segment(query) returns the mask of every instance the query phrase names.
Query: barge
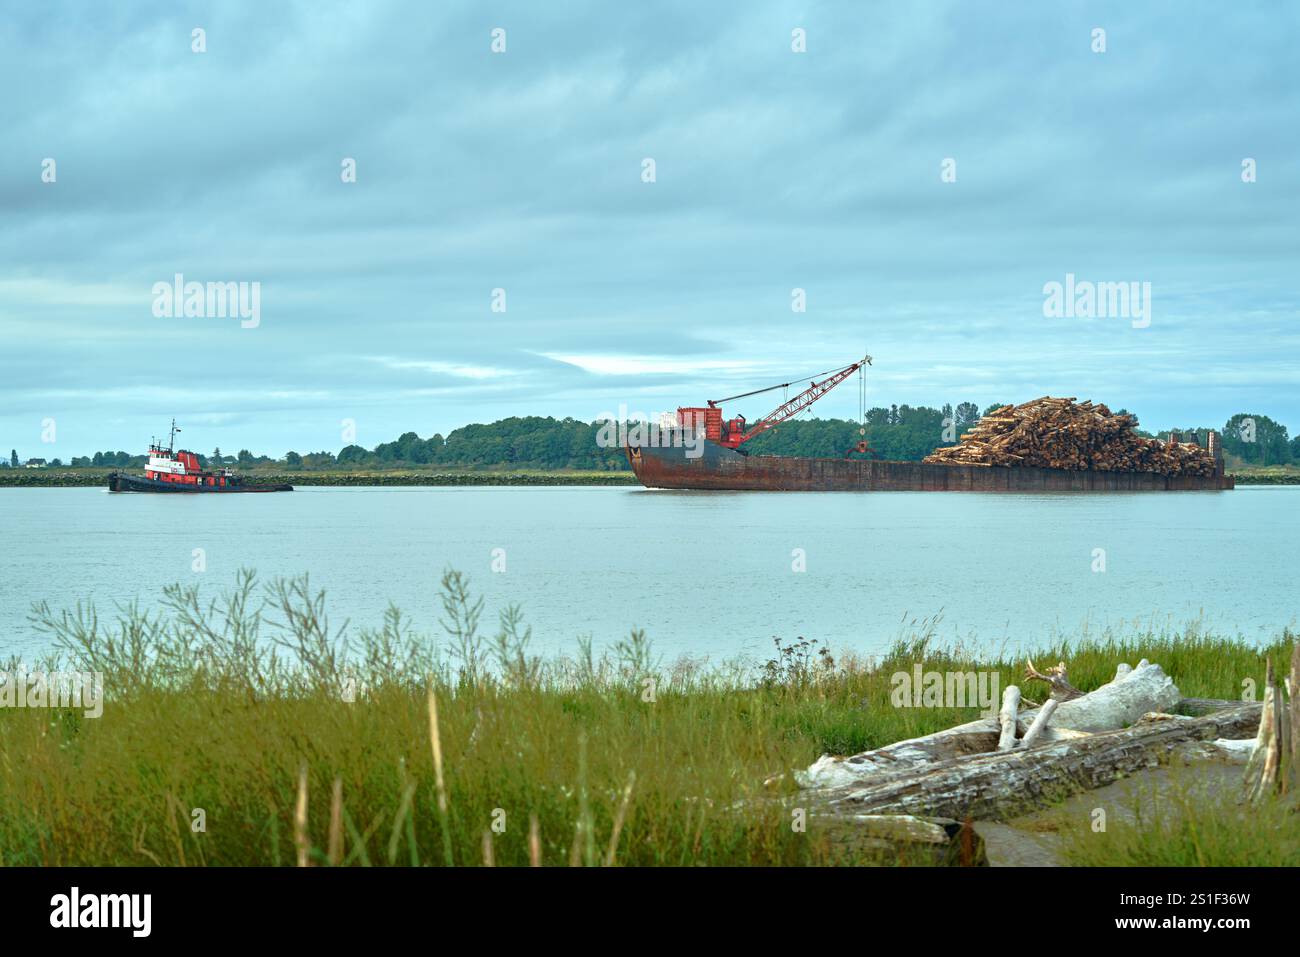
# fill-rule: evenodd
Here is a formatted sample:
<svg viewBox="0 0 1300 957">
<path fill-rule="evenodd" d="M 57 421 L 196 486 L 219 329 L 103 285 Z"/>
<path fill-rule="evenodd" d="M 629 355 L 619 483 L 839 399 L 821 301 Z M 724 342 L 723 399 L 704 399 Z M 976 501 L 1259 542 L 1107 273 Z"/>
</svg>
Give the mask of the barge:
<svg viewBox="0 0 1300 957">
<path fill-rule="evenodd" d="M 947 465 L 918 462 L 836 458 L 811 458 L 745 454 L 704 439 L 701 454 L 689 457 L 690 445 L 626 445 L 628 461 L 639 482 L 649 488 L 718 490 L 823 491 L 963 491 L 986 492 L 1081 492 L 1212 491 L 1233 489 L 1235 479 L 1223 473 L 1222 457 L 1216 457 L 1217 475 L 1207 476 L 1016 467 Z"/>
<path fill-rule="evenodd" d="M 1215 491 L 1233 489 L 1235 480 L 1226 474 L 1218 433 L 1209 432 L 1205 466 L 1195 474 L 1174 471 L 1069 469 L 1028 465 L 977 464 L 876 460 L 866 439 L 865 370 L 871 363 L 870 355 L 848 366 L 803 380 L 812 384 L 751 425 L 742 415 L 724 420 L 721 403 L 791 386 L 790 382 L 707 402 L 707 406 L 678 408 L 676 418 L 665 426 L 646 429 L 636 436 L 625 434 L 623 446 L 630 467 L 643 486 L 664 489 L 808 491 L 1130 492 L 1145 491 Z M 859 377 L 861 439 L 840 458 L 751 455 L 741 446 L 769 429 L 798 415 L 856 372 Z"/>
</svg>

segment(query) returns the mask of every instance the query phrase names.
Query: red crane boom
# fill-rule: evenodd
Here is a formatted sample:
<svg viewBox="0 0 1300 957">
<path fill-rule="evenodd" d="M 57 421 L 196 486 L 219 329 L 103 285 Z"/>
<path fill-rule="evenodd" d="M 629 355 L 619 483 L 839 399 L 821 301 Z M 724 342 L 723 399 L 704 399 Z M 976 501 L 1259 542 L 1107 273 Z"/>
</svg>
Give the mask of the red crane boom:
<svg viewBox="0 0 1300 957">
<path fill-rule="evenodd" d="M 785 387 L 791 383 L 786 383 L 718 400 L 709 400 L 706 407 L 682 407 L 677 410 L 679 424 L 688 427 L 703 425 L 706 438 L 728 448 L 734 449 L 771 428 L 796 416 L 863 367 L 871 364 L 871 356 L 865 356 L 862 360 L 830 373 L 819 382 L 813 379 L 809 387 L 788 400 L 747 428 L 745 417 L 739 416 L 723 422 L 720 403 Z"/>
</svg>

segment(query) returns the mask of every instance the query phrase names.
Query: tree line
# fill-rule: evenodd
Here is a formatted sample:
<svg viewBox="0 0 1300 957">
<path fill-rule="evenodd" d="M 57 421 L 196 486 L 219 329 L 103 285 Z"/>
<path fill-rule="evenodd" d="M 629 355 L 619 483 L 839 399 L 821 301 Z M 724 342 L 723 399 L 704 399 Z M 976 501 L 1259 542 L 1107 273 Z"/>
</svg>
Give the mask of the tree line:
<svg viewBox="0 0 1300 957">
<path fill-rule="evenodd" d="M 288 452 L 281 458 L 255 454 L 245 449 L 232 456 L 215 449 L 211 455 L 197 454 L 203 467 L 272 468 L 307 470 L 442 466 L 557 470 L 561 469 L 614 471 L 628 468 L 621 448 L 600 447 L 596 439 L 604 421 L 583 422 L 575 419 L 531 416 L 506 418 L 489 424 L 473 424 L 425 438 L 412 431 L 369 449 L 353 443 L 336 452 Z M 864 421 L 810 418 L 789 421 L 760 434 L 743 447 L 752 454 L 818 457 L 844 456 L 864 438 L 878 458 L 905 461 L 918 461 L 938 446 L 952 444 L 983 415 L 1005 403 L 993 403 L 982 412 L 971 402 L 939 407 L 896 405 L 869 409 Z M 1243 463 L 1258 466 L 1300 464 L 1300 436 L 1290 438 L 1287 427 L 1262 414 L 1237 413 L 1219 429 L 1225 454 Z M 145 464 L 147 456 L 106 451 L 71 459 L 71 467 L 139 468 Z M 1195 433 L 1204 445 L 1206 426 L 1178 429 L 1185 439 Z M 18 467 L 17 451 L 0 464 Z M 1140 434 L 1167 440 L 1169 430 L 1153 434 L 1139 430 Z"/>
</svg>

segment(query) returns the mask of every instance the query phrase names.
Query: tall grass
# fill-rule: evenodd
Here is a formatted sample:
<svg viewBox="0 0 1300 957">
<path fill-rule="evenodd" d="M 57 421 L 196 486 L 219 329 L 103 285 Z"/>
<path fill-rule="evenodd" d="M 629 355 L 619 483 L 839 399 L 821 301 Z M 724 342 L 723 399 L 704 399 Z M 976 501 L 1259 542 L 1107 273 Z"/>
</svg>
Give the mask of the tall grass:
<svg viewBox="0 0 1300 957">
<path fill-rule="evenodd" d="M 1112 806 L 1104 829 L 1095 827 L 1087 814 L 1073 814 L 1058 828 L 1060 861 L 1074 866 L 1156 866 L 1219 867 L 1300 866 L 1300 819 L 1294 795 L 1270 798 L 1256 804 L 1241 801 L 1239 769 L 1219 769 L 1225 773 L 1208 775 L 1194 765 L 1169 768 L 1168 777 L 1145 783 Z"/>
<path fill-rule="evenodd" d="M 0 709 L 0 863 L 12 865 L 567 865 L 784 865 L 906 863 L 893 855 L 847 845 L 813 823 L 805 833 L 790 826 L 800 796 L 782 775 L 826 753 L 851 753 L 972 719 L 976 709 L 893 708 L 890 676 L 919 662 L 930 670 L 998 670 L 1003 686 L 1019 680 L 1024 661 L 936 647 L 925 623 L 876 660 L 832 655 L 812 642 L 781 643 L 768 663 L 660 661 L 639 631 L 601 653 L 581 641 L 574 656 L 542 660 L 530 652 L 531 632 L 517 607 L 504 608 L 490 630 L 465 577 L 451 570 L 442 577 L 442 633 L 435 641 L 391 607 L 376 630 L 331 625 L 324 596 L 305 577 L 261 583 L 248 571 L 223 596 L 205 601 L 194 587 L 168 587 L 157 612 L 126 605 L 106 621 L 87 605 L 58 613 L 41 604 L 32 614 L 55 650 L 37 669 L 102 671 L 107 699 L 101 718 L 86 718 L 80 710 Z M 1112 678 L 1117 661 L 1160 661 L 1189 697 L 1238 697 L 1244 677 L 1262 683 L 1266 650 L 1207 634 L 1152 634 L 1041 648 L 1035 658 L 1069 661 L 1071 680 L 1084 691 Z"/>
</svg>

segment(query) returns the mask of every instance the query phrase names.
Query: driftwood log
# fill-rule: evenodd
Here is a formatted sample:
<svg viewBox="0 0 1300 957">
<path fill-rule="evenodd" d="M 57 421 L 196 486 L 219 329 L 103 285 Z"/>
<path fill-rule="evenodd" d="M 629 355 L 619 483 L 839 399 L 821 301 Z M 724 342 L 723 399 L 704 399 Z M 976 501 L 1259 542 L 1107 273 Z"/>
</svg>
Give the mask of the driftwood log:
<svg viewBox="0 0 1300 957">
<path fill-rule="evenodd" d="M 1006 689 L 1000 715 L 987 717 L 945 730 L 848 757 L 823 756 L 806 771 L 795 776 L 803 787 L 826 788 L 862 783 L 879 773 L 901 771 L 919 771 L 943 760 L 992 752 L 1004 745 L 1010 748 L 1009 723 L 1024 738 L 1042 709 L 1033 708 L 1020 712 L 1013 702 L 1019 703 L 1021 692 L 1014 684 Z M 1052 685 L 1056 703 L 1050 722 L 1040 731 L 1044 743 L 1079 738 L 1085 733 L 1118 729 L 1130 725 L 1148 712 L 1169 712 L 1182 698 L 1175 685 L 1159 666 L 1143 660 L 1134 668 L 1121 664 L 1113 680 L 1084 696 L 1068 685 L 1063 664 L 1047 671 L 1060 682 Z M 1026 673 L 1038 674 L 1030 662 Z"/>
<path fill-rule="evenodd" d="M 1286 681 L 1280 684 L 1275 674 L 1271 657 L 1267 663 L 1265 692 L 1255 745 L 1249 760 L 1243 784 L 1243 798 L 1256 803 L 1271 794 L 1293 794 L 1300 790 L 1300 642 L 1293 649 L 1290 674 Z"/>
<path fill-rule="evenodd" d="M 1051 697 L 1042 705 L 1020 710 L 1026 702 L 1017 686 L 1006 688 L 1000 711 L 972 722 L 846 758 L 824 757 L 796 778 L 810 793 L 819 814 L 840 822 L 866 821 L 877 838 L 924 841 L 923 834 L 947 833 L 939 826 L 921 827 L 918 822 L 1004 820 L 1044 807 L 1072 794 L 1105 786 L 1131 773 L 1175 758 L 1186 761 L 1217 760 L 1247 763 L 1244 797 L 1256 801 L 1266 794 L 1300 790 L 1300 707 L 1288 705 L 1300 696 L 1300 648 L 1296 646 L 1290 678 L 1279 684 L 1269 663 L 1263 703 L 1184 698 L 1159 665 L 1143 660 L 1133 667 L 1121 663 L 1111 681 L 1086 695 L 1070 684 L 1064 662 L 1041 671 L 1028 661 L 1026 679 L 1047 683 Z M 896 825 L 886 823 L 891 815 L 907 816 Z M 1167 713 L 1176 708 L 1190 712 L 1191 716 Z"/>
<path fill-rule="evenodd" d="M 1034 748 L 960 756 L 940 760 L 921 770 L 881 772 L 867 782 L 826 789 L 818 796 L 833 813 L 898 814 L 956 819 L 997 820 L 1013 817 L 1048 805 L 1071 794 L 1103 786 L 1139 769 L 1153 766 L 1176 753 L 1184 743 L 1248 737 L 1256 732 L 1262 709 L 1260 703 L 1249 703 L 1199 718 L 1181 718 L 1156 713 L 1143 718 L 1132 727 L 1044 744 Z"/>
</svg>

